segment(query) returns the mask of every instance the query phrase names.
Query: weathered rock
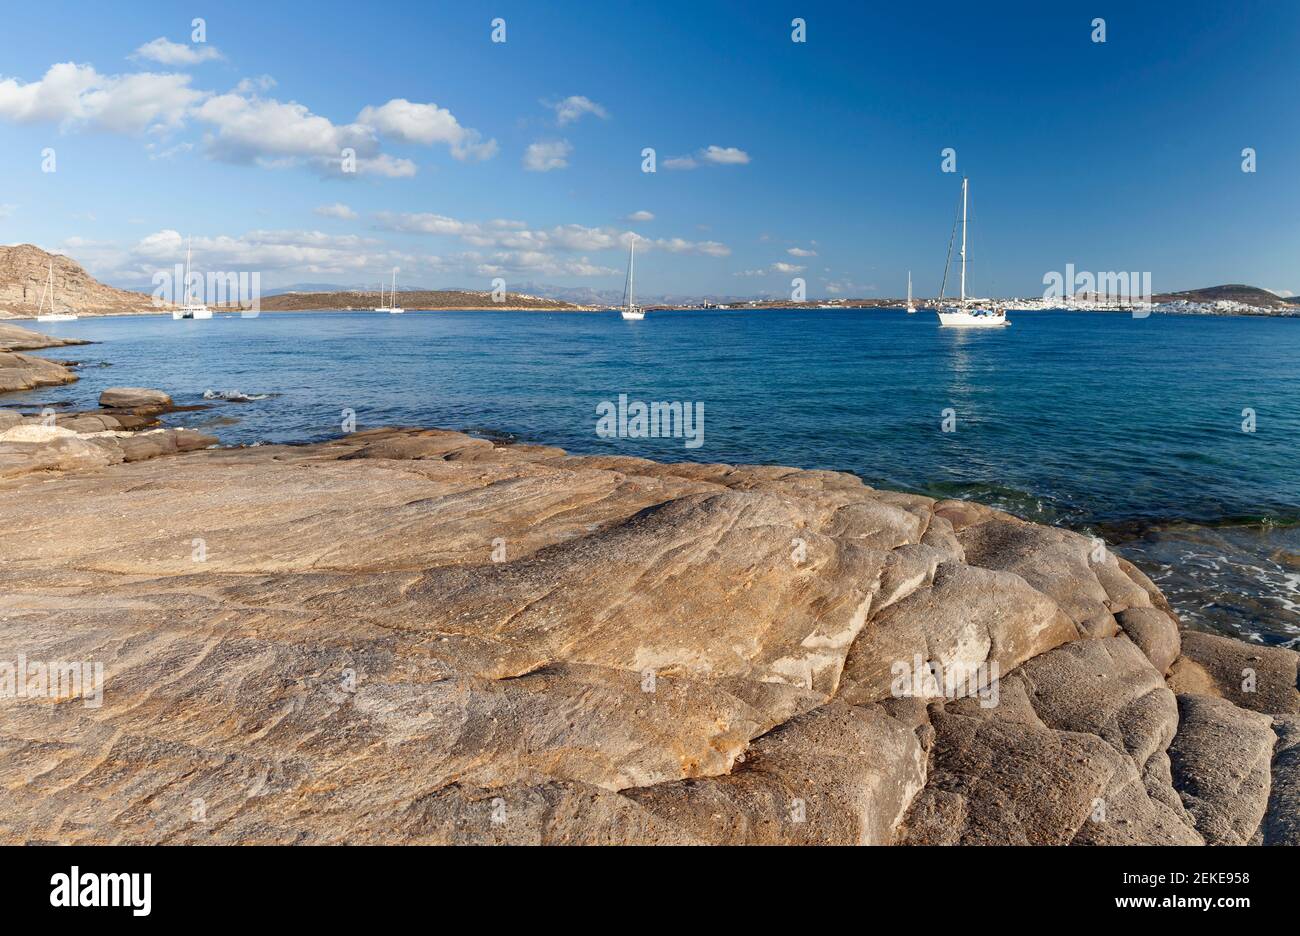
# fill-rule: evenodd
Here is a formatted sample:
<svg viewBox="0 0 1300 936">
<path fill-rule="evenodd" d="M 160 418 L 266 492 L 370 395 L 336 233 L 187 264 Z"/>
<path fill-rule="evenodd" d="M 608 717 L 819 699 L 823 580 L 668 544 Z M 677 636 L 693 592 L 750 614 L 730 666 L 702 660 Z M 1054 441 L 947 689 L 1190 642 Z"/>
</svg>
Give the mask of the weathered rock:
<svg viewBox="0 0 1300 936">
<path fill-rule="evenodd" d="M 1237 707 L 1227 700 L 1201 695 L 1178 695 L 1180 725 L 1169 749 L 1173 784 L 1208 844 L 1245 845 L 1254 838 L 1268 806 L 1273 749 L 1276 741 L 1269 717 Z"/>
<path fill-rule="evenodd" d="M 4 322 L 0 322 L 0 352 L 17 352 L 89 344 L 90 342 L 80 339 L 54 337 Z M 6 249 L 0 246 L 0 251 Z"/>
<path fill-rule="evenodd" d="M 139 436 L 79 435 L 64 425 L 48 426 L 37 423 L 25 423 L 0 432 L 0 478 L 14 478 L 33 473 L 50 471 L 69 472 L 197 450 L 218 444 L 215 437 L 190 430 L 180 429 L 160 430 Z"/>
<path fill-rule="evenodd" d="M 1273 728 L 1278 740 L 1273 755 L 1269 801 L 1260 829 L 1260 842 L 1265 845 L 1300 845 L 1300 716 L 1280 715 L 1273 718 Z"/>
<path fill-rule="evenodd" d="M 1135 607 L 1119 612 L 1116 617 L 1121 629 L 1142 651 L 1161 675 L 1167 674 L 1180 651 L 1181 641 L 1178 624 L 1170 614 L 1155 607 Z"/>
<path fill-rule="evenodd" d="M 60 364 L 45 359 L 19 353 L 0 352 L 0 393 L 27 390 L 39 387 L 64 385 L 75 382 L 78 378 L 72 371 Z"/>
<path fill-rule="evenodd" d="M 1300 714 L 1300 693 L 1297 689 L 1297 673 L 1300 654 L 1287 648 L 1257 645 L 1205 633 L 1188 631 L 1182 636 L 1181 655 L 1173 665 L 1170 675 L 1170 685 L 1176 692 L 1205 694 L 1226 698 L 1239 707 L 1268 714 Z"/>
<path fill-rule="evenodd" d="M 734 844 L 891 844 L 904 812 L 925 783 L 926 757 L 912 731 L 890 717 L 878 706 L 855 706 L 833 703 L 794 719 L 754 742 L 740 765 L 726 775 L 629 791 L 628 795 L 651 814 L 708 842 Z"/>
<path fill-rule="evenodd" d="M 987 662 L 1007 673 L 1026 660 L 1080 636 L 1076 627 L 1052 600 L 1034 589 L 1014 574 L 947 563 L 937 566 L 932 585 L 914 591 L 910 596 L 882 610 L 855 642 L 844 670 L 842 696 L 851 701 L 879 701 L 890 697 L 898 666 L 911 671 L 918 662 L 937 665 L 944 685 L 969 682 L 969 674 Z"/>
<path fill-rule="evenodd" d="M 40 441 L 0 443 L 0 659 L 102 661 L 102 706 L 37 698 L 5 705 L 0 740 L 0 842 L 468 842 L 607 843 L 806 842 L 1195 842 L 1261 834 L 1270 763 L 1255 715 L 1235 709 L 1180 717 L 1162 680 L 1167 620 L 1129 611 L 1161 609 L 1157 591 L 1080 538 L 1023 524 L 989 508 L 872 489 L 853 476 L 773 466 L 662 464 L 626 457 L 575 457 L 546 446 L 500 446 L 453 432 L 372 430 L 324 444 L 178 453 L 213 441 L 194 432 L 75 434 L 85 416 L 71 416 Z M 997 663 L 1002 675 L 991 696 L 897 698 L 891 671 L 920 660 L 944 668 Z M 1227 723 L 1251 760 L 1245 783 L 1210 773 Z M 59 474 L 19 477 L 41 459 Z"/>
<path fill-rule="evenodd" d="M 99 396 L 99 406 L 112 409 L 121 409 L 131 411 L 157 411 L 172 406 L 173 402 L 169 395 L 159 390 L 130 387 L 113 387 L 105 389 Z"/>
</svg>

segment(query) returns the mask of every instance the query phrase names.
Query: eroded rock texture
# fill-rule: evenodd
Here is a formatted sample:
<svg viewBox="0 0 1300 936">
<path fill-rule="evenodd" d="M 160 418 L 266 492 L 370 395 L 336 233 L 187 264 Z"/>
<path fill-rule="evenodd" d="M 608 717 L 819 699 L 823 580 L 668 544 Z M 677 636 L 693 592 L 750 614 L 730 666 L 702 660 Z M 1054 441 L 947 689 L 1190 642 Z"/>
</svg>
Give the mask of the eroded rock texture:
<svg viewBox="0 0 1300 936">
<path fill-rule="evenodd" d="M 847 474 L 774 467 L 655 463 L 628 457 L 576 457 L 542 446 L 502 446 L 449 431 L 372 430 L 319 446 L 207 451 L 0 480 L 0 661 L 103 661 L 102 706 L 75 697 L 0 702 L 0 839 L 8 842 L 1087 843 L 1294 841 L 1296 804 L 1295 653 L 1269 650 L 1248 701 L 1235 696 L 1237 656 L 1263 653 L 1243 644 L 1211 655 L 1179 627 L 1157 589 L 1131 565 L 1074 533 L 1028 524 L 979 505 L 873 490 Z M 1001 677 L 978 694 L 958 677 L 983 669 Z"/>
</svg>

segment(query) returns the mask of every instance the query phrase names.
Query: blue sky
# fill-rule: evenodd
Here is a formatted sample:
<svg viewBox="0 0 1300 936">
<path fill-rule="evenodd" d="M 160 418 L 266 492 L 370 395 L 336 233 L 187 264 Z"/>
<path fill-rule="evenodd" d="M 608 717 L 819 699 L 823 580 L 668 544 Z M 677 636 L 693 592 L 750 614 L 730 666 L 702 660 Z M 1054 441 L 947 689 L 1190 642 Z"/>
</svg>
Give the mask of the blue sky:
<svg viewBox="0 0 1300 936">
<path fill-rule="evenodd" d="M 619 288 L 629 231 L 646 239 L 639 277 L 647 294 L 788 294 L 793 275 L 807 279 L 809 295 L 901 295 L 909 267 L 921 296 L 937 291 L 961 177 L 941 172 L 941 149 L 955 148 L 959 172 L 972 178 L 972 286 L 981 294 L 1041 294 L 1048 270 L 1151 270 L 1156 292 L 1236 281 L 1300 293 L 1300 127 L 1296 120 L 1300 3 L 833 4 L 808 2 L 448 3 L 262 2 L 22 4 L 7 10 L 0 73 L 0 243 L 30 242 L 67 253 L 110 282 L 141 283 L 179 258 L 182 236 L 193 235 L 198 266 L 262 271 L 264 284 L 373 282 L 396 264 L 406 285 L 489 287 L 492 280 Z M 340 173 L 337 154 L 346 143 L 359 152 L 360 172 Z M 193 16 L 206 18 L 207 43 L 190 42 Z M 641 172 L 643 147 L 657 150 L 658 172 Z M 1243 147 L 1257 150 L 1258 172 L 1241 172 Z M 490 42 L 492 18 L 506 19 L 506 43 Z M 807 21 L 807 43 L 791 42 L 791 19 Z M 1093 18 L 1106 19 L 1106 43 L 1091 42 Z M 41 172 L 45 148 L 55 149 L 57 172 Z"/>
</svg>

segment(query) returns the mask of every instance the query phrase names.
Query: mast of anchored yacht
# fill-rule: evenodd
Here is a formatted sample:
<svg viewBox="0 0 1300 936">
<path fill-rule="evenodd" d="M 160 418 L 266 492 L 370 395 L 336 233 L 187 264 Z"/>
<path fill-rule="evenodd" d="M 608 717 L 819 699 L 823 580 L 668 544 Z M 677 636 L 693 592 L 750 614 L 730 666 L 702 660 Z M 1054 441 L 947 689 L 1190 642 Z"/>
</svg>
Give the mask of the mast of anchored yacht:
<svg viewBox="0 0 1300 936">
<path fill-rule="evenodd" d="M 629 274 L 628 285 L 628 310 L 631 311 L 634 307 L 634 271 L 635 243 L 636 237 L 634 233 L 631 239 L 630 244 Z"/>
<path fill-rule="evenodd" d="M 968 179 L 963 176 L 962 189 L 962 235 L 960 257 L 961 261 L 960 290 L 961 303 L 964 307 L 966 300 L 966 265 L 967 243 L 967 201 Z"/>
</svg>

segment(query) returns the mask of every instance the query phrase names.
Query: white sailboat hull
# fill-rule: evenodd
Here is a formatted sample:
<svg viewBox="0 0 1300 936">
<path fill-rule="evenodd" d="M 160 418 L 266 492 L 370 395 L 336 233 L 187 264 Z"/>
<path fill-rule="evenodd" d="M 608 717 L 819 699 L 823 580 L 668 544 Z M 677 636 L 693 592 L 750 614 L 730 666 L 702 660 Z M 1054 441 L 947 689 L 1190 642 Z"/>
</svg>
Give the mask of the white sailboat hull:
<svg viewBox="0 0 1300 936">
<path fill-rule="evenodd" d="M 645 316 L 645 312 L 640 310 L 627 310 L 625 309 L 620 312 L 622 319 L 630 321 L 639 321 L 643 320 Z"/>
<path fill-rule="evenodd" d="M 72 321 L 77 320 L 78 315 L 69 313 L 51 313 L 36 316 L 36 321 L 41 322 L 55 322 Z"/>
<path fill-rule="evenodd" d="M 948 310 L 937 312 L 941 327 L 983 328 L 1007 327 L 1010 323 L 1003 310 L 989 311 Z"/>
<path fill-rule="evenodd" d="M 401 308 L 388 308 L 387 310 L 389 314 L 403 314 L 405 310 Z"/>
</svg>

